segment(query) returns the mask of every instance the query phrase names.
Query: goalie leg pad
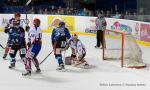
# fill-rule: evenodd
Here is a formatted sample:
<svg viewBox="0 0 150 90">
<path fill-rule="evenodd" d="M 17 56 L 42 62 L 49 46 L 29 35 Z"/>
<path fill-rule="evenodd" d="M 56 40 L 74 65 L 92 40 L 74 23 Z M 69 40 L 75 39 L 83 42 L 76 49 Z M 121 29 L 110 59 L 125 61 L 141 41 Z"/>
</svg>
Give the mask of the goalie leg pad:
<svg viewBox="0 0 150 90">
<path fill-rule="evenodd" d="M 72 63 L 71 57 L 65 57 L 65 65 L 71 65 Z"/>
</svg>

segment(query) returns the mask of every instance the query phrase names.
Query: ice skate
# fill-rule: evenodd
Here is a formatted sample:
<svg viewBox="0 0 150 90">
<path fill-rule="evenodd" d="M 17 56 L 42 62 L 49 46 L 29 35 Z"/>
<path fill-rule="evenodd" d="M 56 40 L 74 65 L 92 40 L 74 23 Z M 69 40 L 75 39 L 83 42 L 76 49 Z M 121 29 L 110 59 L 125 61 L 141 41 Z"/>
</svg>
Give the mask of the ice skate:
<svg viewBox="0 0 150 90">
<path fill-rule="evenodd" d="M 41 73 L 41 69 L 39 67 L 36 71 L 36 73 Z"/>
<path fill-rule="evenodd" d="M 59 67 L 55 70 L 61 71 L 65 71 L 65 68 L 63 64 L 59 65 Z"/>
<path fill-rule="evenodd" d="M 26 71 L 28 72 L 22 73 L 22 76 L 31 76 L 31 71 Z"/>
<path fill-rule="evenodd" d="M 15 67 L 15 64 L 10 64 L 9 69 L 11 69 Z"/>
<path fill-rule="evenodd" d="M 103 49 L 101 47 L 97 46 L 94 47 L 97 49 Z"/>
</svg>

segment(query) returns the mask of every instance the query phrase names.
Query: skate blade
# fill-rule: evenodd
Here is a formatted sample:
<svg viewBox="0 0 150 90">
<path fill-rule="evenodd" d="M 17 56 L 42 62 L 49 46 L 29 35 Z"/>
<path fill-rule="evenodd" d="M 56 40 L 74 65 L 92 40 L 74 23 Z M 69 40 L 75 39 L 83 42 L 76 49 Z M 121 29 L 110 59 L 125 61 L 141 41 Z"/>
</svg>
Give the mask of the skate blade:
<svg viewBox="0 0 150 90">
<path fill-rule="evenodd" d="M 68 70 L 64 69 L 59 70 L 61 69 L 56 69 L 57 71 L 62 72 L 66 72 Z"/>
</svg>

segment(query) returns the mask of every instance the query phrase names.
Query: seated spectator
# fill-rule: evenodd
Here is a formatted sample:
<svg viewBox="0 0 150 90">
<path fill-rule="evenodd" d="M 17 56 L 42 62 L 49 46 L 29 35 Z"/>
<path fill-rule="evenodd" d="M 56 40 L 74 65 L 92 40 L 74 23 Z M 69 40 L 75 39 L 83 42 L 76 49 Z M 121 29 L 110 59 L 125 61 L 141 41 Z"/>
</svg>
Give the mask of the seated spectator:
<svg viewBox="0 0 150 90">
<path fill-rule="evenodd" d="M 121 15 L 120 16 L 119 12 L 115 12 L 117 13 L 113 16 L 111 17 L 114 18 L 119 19 Z"/>
<path fill-rule="evenodd" d="M 33 6 L 29 11 L 30 14 L 35 14 L 35 10 Z"/>
<path fill-rule="evenodd" d="M 106 17 L 110 18 L 111 16 L 110 11 L 106 11 L 106 13 L 105 17 Z"/>
<path fill-rule="evenodd" d="M 43 13 L 46 14 L 48 14 L 48 10 L 49 9 L 45 8 Z"/>
</svg>

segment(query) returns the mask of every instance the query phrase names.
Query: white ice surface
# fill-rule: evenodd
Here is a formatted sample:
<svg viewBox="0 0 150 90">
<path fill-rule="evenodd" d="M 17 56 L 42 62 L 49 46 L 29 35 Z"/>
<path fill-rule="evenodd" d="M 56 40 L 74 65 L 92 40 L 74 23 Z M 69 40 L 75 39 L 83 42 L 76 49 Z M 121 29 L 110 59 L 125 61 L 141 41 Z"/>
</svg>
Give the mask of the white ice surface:
<svg viewBox="0 0 150 90">
<path fill-rule="evenodd" d="M 137 69 L 139 70 L 134 69 L 122 68 L 120 66 L 120 62 L 106 61 L 102 61 L 102 50 L 100 49 L 95 49 L 94 47 L 96 43 L 95 37 L 91 36 L 78 36 L 85 45 L 86 46 L 87 54 L 85 58 L 88 62 L 89 64 L 94 66 L 94 68 L 87 70 L 77 68 L 69 66 L 65 66 L 68 71 L 64 72 L 60 72 L 56 71 L 57 66 L 57 62 L 55 59 L 53 54 L 49 56 L 45 62 L 40 66 L 43 73 L 39 74 L 35 74 L 35 69 L 33 64 L 33 74 L 29 77 L 23 77 L 21 74 L 25 71 L 24 66 L 21 60 L 20 59 L 19 54 L 17 54 L 17 58 L 16 67 L 14 70 L 9 70 L 8 67 L 10 63 L 9 60 L 3 60 L 2 57 L 4 52 L 5 51 L 0 48 L 0 90 L 150 90 L 150 62 L 149 57 L 150 53 L 150 47 L 147 47 L 141 46 L 143 53 L 143 59 L 146 64 L 147 64 L 147 68 L 143 69 Z M 43 34 L 43 42 L 42 49 L 38 57 L 39 61 L 41 61 L 50 53 L 52 49 L 51 44 L 50 34 Z M 7 35 L 3 33 L 0 33 L 0 43 L 5 46 L 7 39 Z M 66 52 L 65 56 L 69 56 L 71 54 L 70 49 Z M 108 84 L 122 84 L 120 85 L 108 86 L 110 85 Z M 144 84 L 144 86 L 137 86 L 137 84 Z M 128 86 L 127 84 L 133 85 L 135 86 Z M 10 59 L 9 55 L 6 59 Z M 105 86 L 101 85 L 105 83 Z"/>
</svg>

